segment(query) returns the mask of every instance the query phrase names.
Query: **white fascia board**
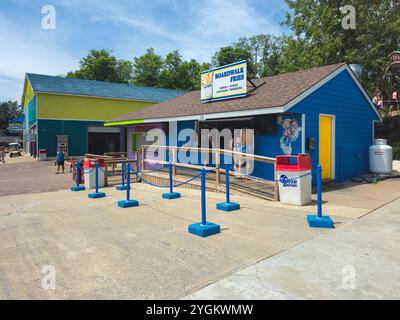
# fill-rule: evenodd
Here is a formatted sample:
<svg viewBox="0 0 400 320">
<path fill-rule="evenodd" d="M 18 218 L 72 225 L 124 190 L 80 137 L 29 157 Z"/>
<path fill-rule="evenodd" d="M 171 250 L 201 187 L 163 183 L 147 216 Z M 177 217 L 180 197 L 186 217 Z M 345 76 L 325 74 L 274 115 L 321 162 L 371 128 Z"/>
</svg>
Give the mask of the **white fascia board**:
<svg viewBox="0 0 400 320">
<path fill-rule="evenodd" d="M 252 109 L 250 110 L 242 110 L 229 112 L 225 112 L 208 114 L 203 115 L 205 119 L 204 120 L 214 119 L 229 118 L 240 117 L 251 116 L 269 114 L 281 113 L 285 111 L 284 110 L 283 107 L 275 107 L 273 108 Z"/>
<path fill-rule="evenodd" d="M 215 113 L 196 115 L 191 116 L 173 117 L 168 118 L 146 119 L 145 118 L 144 123 L 156 123 L 160 122 L 181 121 L 185 121 L 196 120 L 201 121 L 217 119 L 230 118 L 250 116 L 269 114 L 281 113 L 285 112 L 283 107 L 275 107 L 273 108 L 265 108 L 259 109 L 243 110 L 227 112 Z"/>
<path fill-rule="evenodd" d="M 155 123 L 166 122 L 183 121 L 200 120 L 201 115 L 196 115 L 192 116 L 187 116 L 177 117 L 163 118 L 145 119 L 144 118 L 144 123 Z"/>
</svg>

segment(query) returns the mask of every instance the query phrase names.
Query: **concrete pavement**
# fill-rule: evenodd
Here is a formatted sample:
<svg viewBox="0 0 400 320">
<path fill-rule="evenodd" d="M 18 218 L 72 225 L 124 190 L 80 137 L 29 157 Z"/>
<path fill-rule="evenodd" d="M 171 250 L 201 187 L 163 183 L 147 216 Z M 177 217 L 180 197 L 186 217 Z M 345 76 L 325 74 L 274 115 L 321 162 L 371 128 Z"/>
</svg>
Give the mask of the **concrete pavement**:
<svg viewBox="0 0 400 320">
<path fill-rule="evenodd" d="M 141 299 L 180 298 L 202 287 L 264 258 L 278 253 L 328 230 L 317 230 L 308 228 L 304 212 L 295 209 L 287 210 L 266 206 L 263 200 L 241 197 L 233 197 L 243 205 L 242 211 L 232 213 L 218 212 L 214 205 L 224 199 L 224 194 L 207 193 L 208 220 L 221 224 L 222 234 L 203 239 L 187 233 L 188 224 L 200 221 L 200 193 L 196 190 L 181 189 L 183 198 L 175 200 L 162 200 L 161 195 L 165 190 L 142 184 L 133 184 L 132 197 L 140 201 L 140 207 L 128 209 L 118 208 L 116 202 L 124 198 L 126 193 L 110 188 L 105 189 L 108 197 L 96 200 L 87 199 L 88 191 L 77 193 L 67 191 L 0 197 L 0 299 Z M 56 272 L 56 290 L 44 290 L 41 285 L 46 274 L 42 274 L 42 267 L 53 266 Z M 346 222 L 350 219 L 344 218 L 339 221 Z"/>
<path fill-rule="evenodd" d="M 221 300 L 238 299 L 400 299 L 400 253 L 398 249 L 400 241 L 400 200 L 396 200 L 359 220 L 355 220 L 331 232 L 321 234 L 316 237 L 238 272 L 200 290 L 186 297 L 186 299 L 217 299 Z"/>
<path fill-rule="evenodd" d="M 72 175 L 69 171 L 69 167 L 66 163 L 65 174 L 55 174 L 56 168 L 53 161 L 40 162 L 24 154 L 23 156 L 10 158 L 7 154 L 6 164 L 0 163 L 0 196 L 47 192 L 67 189 L 72 183 Z"/>
<path fill-rule="evenodd" d="M 21 193 L 20 187 L 42 193 L 5 196 L 0 198 L 0 299 L 170 299 L 188 297 L 209 298 L 297 298 L 379 297 L 396 297 L 398 278 L 390 272 L 398 272 L 399 258 L 397 251 L 399 221 L 396 215 L 397 202 L 384 206 L 399 197 L 400 178 L 369 185 L 347 185 L 343 188 L 324 193 L 324 209 L 336 222 L 337 230 L 310 229 L 306 222 L 306 214 L 317 212 L 315 205 L 299 208 L 234 194 L 231 199 L 242 204 L 242 210 L 230 213 L 218 212 L 214 205 L 224 199 L 224 194 L 207 192 L 208 219 L 221 225 L 223 233 L 204 239 L 188 234 L 187 225 L 200 220 L 200 191 L 181 188 L 183 198 L 169 201 L 161 199 L 161 194 L 166 191 L 143 184 L 133 184 L 132 197 L 140 201 L 141 207 L 123 210 L 117 207 L 115 202 L 124 198 L 125 194 L 112 188 L 106 188 L 107 198 L 92 201 L 86 197 L 89 191 L 78 193 L 68 191 L 44 192 L 48 186 L 37 182 L 38 176 L 51 182 L 50 186 L 65 189 L 73 184 L 64 180 L 64 186 L 55 180 L 70 176 L 54 175 L 49 163 L 30 162 L 17 173 L 12 163 L 3 167 L 11 179 L 15 176 L 16 184 L 11 186 Z M 356 272 L 357 290 L 341 292 L 342 266 L 353 266 Z M 55 267 L 56 290 L 43 290 L 42 283 L 46 276 L 46 266 Z M 35 180 L 26 173 L 36 164 Z M 394 288 L 383 291 L 389 284 Z"/>
</svg>

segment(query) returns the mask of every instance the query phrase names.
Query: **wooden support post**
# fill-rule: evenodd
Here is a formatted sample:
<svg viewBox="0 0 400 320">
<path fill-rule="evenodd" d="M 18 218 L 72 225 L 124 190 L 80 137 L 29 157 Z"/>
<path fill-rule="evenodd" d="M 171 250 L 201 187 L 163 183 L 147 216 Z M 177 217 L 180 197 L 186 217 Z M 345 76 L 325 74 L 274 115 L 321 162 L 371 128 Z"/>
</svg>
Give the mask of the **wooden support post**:
<svg viewBox="0 0 400 320">
<path fill-rule="evenodd" d="M 135 167 L 136 171 L 136 181 L 140 180 L 139 179 L 139 175 L 138 177 L 139 171 L 139 162 L 138 158 L 136 158 L 134 164 L 135 162 L 136 169 Z"/>
<path fill-rule="evenodd" d="M 177 147 L 173 147 L 172 151 L 172 155 L 173 169 L 173 175 L 175 176 L 177 173 L 176 165 L 175 165 L 177 162 Z"/>
<path fill-rule="evenodd" d="M 218 149 L 216 152 L 216 182 L 219 186 L 220 182 L 220 152 Z"/>
<path fill-rule="evenodd" d="M 277 203 L 280 199 L 279 192 L 279 190 L 278 175 L 276 169 L 276 162 L 275 160 L 274 167 L 274 198 Z"/>
<path fill-rule="evenodd" d="M 108 165 L 105 161 L 105 174 L 104 172 L 105 178 L 105 186 L 108 186 Z"/>
<path fill-rule="evenodd" d="M 145 169 L 145 155 L 144 146 L 141 146 L 141 157 L 142 155 L 141 163 L 142 169 L 140 170 L 144 171 Z M 138 158 L 138 155 L 137 156 Z"/>
</svg>

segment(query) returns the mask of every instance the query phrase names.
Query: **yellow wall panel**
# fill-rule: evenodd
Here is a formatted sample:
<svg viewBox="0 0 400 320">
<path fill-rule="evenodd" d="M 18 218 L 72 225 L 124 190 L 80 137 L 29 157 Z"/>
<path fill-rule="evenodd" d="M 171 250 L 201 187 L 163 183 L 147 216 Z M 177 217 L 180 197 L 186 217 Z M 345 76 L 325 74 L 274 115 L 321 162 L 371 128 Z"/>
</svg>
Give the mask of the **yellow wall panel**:
<svg viewBox="0 0 400 320">
<path fill-rule="evenodd" d="M 123 115 L 134 112 L 155 103 L 151 102 L 141 102 L 100 98 L 61 95 L 38 93 L 38 113 L 37 117 L 40 119 L 62 119 L 85 120 L 98 120 L 100 121 L 111 120 Z"/>
<path fill-rule="evenodd" d="M 23 107 L 25 107 L 30 101 L 33 98 L 34 94 L 33 90 L 29 82 L 30 81 L 25 80 L 25 90 L 23 94 L 24 96 L 23 103 Z"/>
</svg>

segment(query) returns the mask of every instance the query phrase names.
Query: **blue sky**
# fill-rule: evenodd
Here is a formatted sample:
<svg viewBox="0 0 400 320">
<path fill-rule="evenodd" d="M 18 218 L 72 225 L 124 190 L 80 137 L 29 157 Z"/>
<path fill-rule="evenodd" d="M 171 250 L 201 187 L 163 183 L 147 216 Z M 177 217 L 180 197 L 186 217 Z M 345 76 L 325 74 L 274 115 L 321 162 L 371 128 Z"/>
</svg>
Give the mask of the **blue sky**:
<svg viewBox="0 0 400 320">
<path fill-rule="evenodd" d="M 0 0 L 0 37 L 1 41 L 0 60 L 0 101 L 11 99 L 21 101 L 24 74 L 28 72 L 55 75 L 64 74 L 72 70 L 76 70 L 80 59 L 87 54 L 90 49 L 104 48 L 111 51 L 119 58 L 132 60 L 136 56 L 142 55 L 148 47 L 153 47 L 158 54 L 164 55 L 172 50 L 179 49 L 185 59 L 195 58 L 201 62 L 209 61 L 217 49 L 230 44 L 242 36 L 249 36 L 261 33 L 279 34 L 285 31 L 280 25 L 286 8 L 283 0 L 114 0 Z M 41 27 L 43 16 L 41 8 L 46 5 L 53 5 L 56 10 L 56 30 L 45 30 Z"/>
</svg>

